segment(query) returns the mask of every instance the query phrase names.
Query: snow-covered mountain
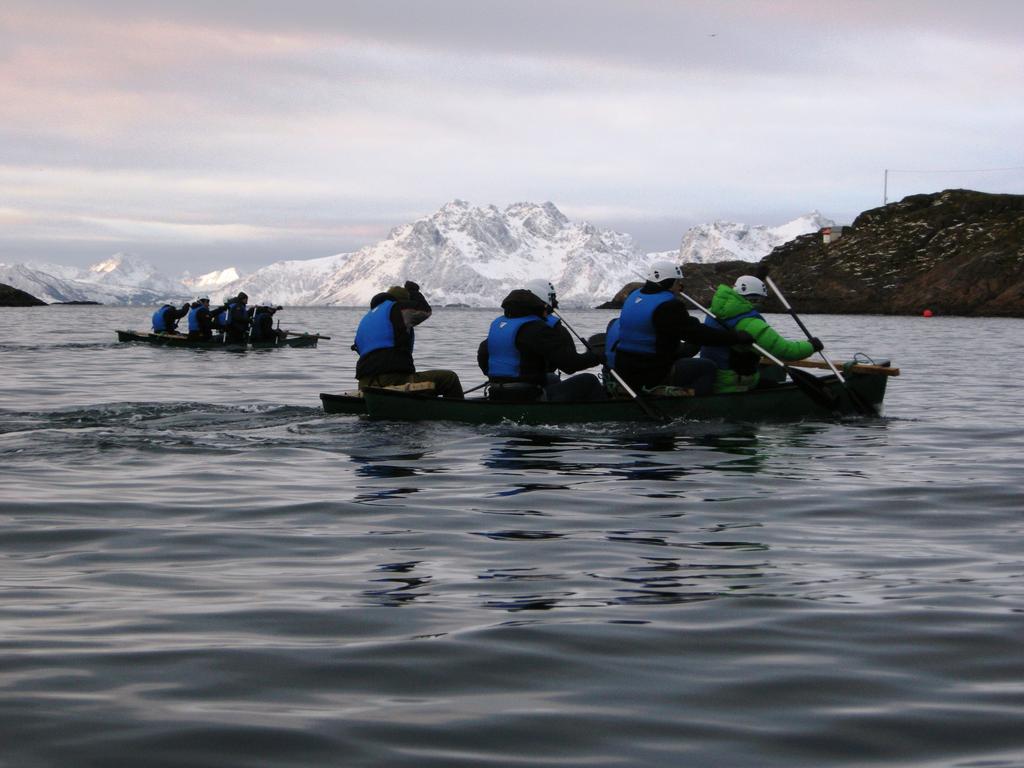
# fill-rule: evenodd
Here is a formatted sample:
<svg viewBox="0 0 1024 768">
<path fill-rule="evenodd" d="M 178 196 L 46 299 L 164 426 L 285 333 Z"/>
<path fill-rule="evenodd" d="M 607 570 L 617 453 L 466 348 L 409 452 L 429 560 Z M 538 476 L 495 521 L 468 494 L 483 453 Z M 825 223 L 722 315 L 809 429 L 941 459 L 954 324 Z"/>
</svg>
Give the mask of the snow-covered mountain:
<svg viewBox="0 0 1024 768">
<path fill-rule="evenodd" d="M 242 279 L 239 272 L 234 266 L 225 269 L 213 271 L 193 278 L 187 271 L 182 277 L 180 282 L 193 293 L 219 293 L 224 286 Z"/>
<path fill-rule="evenodd" d="M 645 272 L 647 264 L 659 259 L 699 263 L 738 259 L 755 262 L 781 244 L 834 223 L 815 212 L 776 227 L 720 222 L 693 227 L 685 233 L 679 251 L 641 254 L 629 235 L 570 220 L 553 204 L 516 203 L 500 211 L 496 206 L 477 207 L 456 199 L 430 215 L 394 229 L 386 239 L 358 251 L 315 259 L 276 262 L 242 278 L 233 267 L 175 281 L 163 275 L 144 259 L 128 254 L 117 254 L 84 270 L 56 265 L 0 265 L 0 281 L 48 301 L 97 301 L 107 304 L 147 305 L 185 300 L 206 294 L 215 302 L 244 290 L 253 302 L 286 305 L 364 306 L 374 294 L 410 279 L 419 282 L 430 303 L 497 307 L 506 293 L 532 279 L 545 278 L 554 283 L 563 306 L 591 306 L 607 299 Z"/>
<path fill-rule="evenodd" d="M 813 212 L 776 227 L 719 221 L 692 227 L 683 236 L 678 256 L 682 263 L 708 263 L 731 260 L 756 262 L 768 254 L 776 247 L 804 234 L 815 232 L 826 226 L 834 226 L 835 222 L 822 216 L 818 211 Z"/>
<path fill-rule="evenodd" d="M 49 303 L 73 301 L 96 301 L 104 304 L 153 305 L 169 300 L 176 301 L 187 299 L 192 293 L 181 282 L 169 278 L 162 274 L 149 262 L 135 255 L 120 253 L 84 269 L 80 269 L 58 265 L 32 265 L 26 264 L 0 265 L 0 281 L 29 293 Z"/>
<path fill-rule="evenodd" d="M 457 199 L 443 206 L 434 214 L 394 229 L 385 240 L 351 254 L 338 254 L 335 266 L 321 259 L 318 268 L 332 268 L 315 275 L 294 271 L 310 262 L 284 262 L 272 265 L 226 288 L 228 292 L 244 290 L 252 300 L 351 306 L 366 304 L 374 294 L 410 279 L 420 283 L 428 299 L 435 305 L 454 304 L 497 307 L 508 292 L 531 279 L 546 278 L 556 286 L 561 304 L 587 306 L 613 294 L 644 270 L 648 260 L 627 235 L 568 220 L 554 204 L 515 203 L 502 211 L 494 206 L 479 208 Z"/>
<path fill-rule="evenodd" d="M 291 306 L 325 304 L 329 302 L 315 300 L 323 287 L 342 267 L 351 254 L 339 254 L 331 256 L 307 260 L 296 260 L 277 262 L 260 269 L 248 276 L 221 287 L 217 293 L 217 297 L 234 295 L 243 290 L 250 298 L 251 302 Z"/>
<path fill-rule="evenodd" d="M 26 292 L 48 303 L 71 301 L 101 301 L 94 297 L 95 293 L 91 287 L 57 275 L 52 266 L 45 270 L 25 264 L 0 264 L 0 282 Z"/>
</svg>

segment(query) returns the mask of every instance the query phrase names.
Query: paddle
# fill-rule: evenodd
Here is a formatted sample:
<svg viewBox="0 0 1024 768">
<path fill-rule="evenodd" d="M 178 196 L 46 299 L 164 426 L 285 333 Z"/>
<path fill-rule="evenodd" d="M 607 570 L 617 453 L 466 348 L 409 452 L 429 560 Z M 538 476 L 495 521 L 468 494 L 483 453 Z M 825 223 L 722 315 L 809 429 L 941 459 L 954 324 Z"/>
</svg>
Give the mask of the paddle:
<svg viewBox="0 0 1024 768">
<path fill-rule="evenodd" d="M 834 413 L 838 413 L 835 396 L 826 389 L 819 378 L 807 372 L 791 367 L 770 353 L 762 347 L 755 343 L 751 346 L 765 357 L 784 369 L 799 389 L 811 400 L 822 407 Z M 700 304 L 694 299 L 685 293 L 680 293 L 681 296 L 706 315 L 717 320 L 711 311 Z"/>
<path fill-rule="evenodd" d="M 284 331 L 285 335 L 308 337 L 325 340 L 330 340 L 332 337 L 324 335 L 310 333 L 306 332 L 299 332 L 286 330 Z"/>
<path fill-rule="evenodd" d="M 863 399 L 860 395 L 850 388 L 845 378 L 821 349 L 818 353 L 831 370 L 845 390 L 851 402 L 856 410 L 863 415 L 878 416 L 877 410 Z M 777 296 L 784 307 L 796 322 L 809 340 L 814 338 L 808 329 L 799 317 L 771 278 L 766 273 L 764 280 Z"/>
<path fill-rule="evenodd" d="M 645 414 L 651 419 L 665 423 L 669 421 L 665 414 L 661 413 L 631 388 L 613 368 L 609 367 L 607 368 L 616 381 L 630 396 L 638 405 Z M 592 351 L 590 344 L 579 335 L 568 323 L 565 318 L 552 308 L 551 311 L 574 336 L 583 344 L 586 349 Z"/>
</svg>

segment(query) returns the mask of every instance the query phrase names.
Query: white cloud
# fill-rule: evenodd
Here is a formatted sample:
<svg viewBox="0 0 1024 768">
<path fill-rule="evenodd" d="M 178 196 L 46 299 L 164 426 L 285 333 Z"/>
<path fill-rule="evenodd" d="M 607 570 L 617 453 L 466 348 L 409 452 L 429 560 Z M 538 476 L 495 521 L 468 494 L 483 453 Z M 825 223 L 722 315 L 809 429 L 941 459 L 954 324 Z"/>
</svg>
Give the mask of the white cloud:
<svg viewBox="0 0 1024 768">
<path fill-rule="evenodd" d="M 884 167 L 1015 167 L 1024 109 L 1011 95 L 1021 91 L 1024 55 L 1017 41 L 1024 5 L 990 1 L 970 5 L 935 2 L 703 2 L 531 0 L 514 4 L 459 2 L 217 3 L 98 0 L 89 4 L 8 0 L 0 41 L 8 52 L 0 62 L 0 221 L 0 254 L 24 238 L 118 238 L 137 250 L 180 238 L 183 245 L 293 238 L 326 247 L 424 215 L 454 196 L 502 205 L 519 200 L 551 200 L 604 226 L 650 221 L 676 219 L 680 236 L 688 224 L 726 217 L 767 224 L 817 208 L 841 220 L 877 203 Z M 1003 176 L 991 183 L 1018 186 L 1000 191 L 1024 191 L 1024 179 Z"/>
</svg>

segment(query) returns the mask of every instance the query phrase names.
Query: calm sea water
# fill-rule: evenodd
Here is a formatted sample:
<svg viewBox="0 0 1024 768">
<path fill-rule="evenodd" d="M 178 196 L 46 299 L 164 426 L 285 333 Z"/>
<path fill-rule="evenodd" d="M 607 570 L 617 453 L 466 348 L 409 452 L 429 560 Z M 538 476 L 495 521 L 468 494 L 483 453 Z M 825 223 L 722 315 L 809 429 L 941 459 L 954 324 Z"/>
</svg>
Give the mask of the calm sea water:
<svg viewBox="0 0 1024 768">
<path fill-rule="evenodd" d="M 808 323 L 839 357 L 858 352 L 892 360 L 904 373 L 890 382 L 884 419 L 782 424 L 708 422 L 536 428 L 380 423 L 322 414 L 317 394 L 351 387 L 355 355 L 349 349 L 358 310 L 309 308 L 282 311 L 282 325 L 333 336 L 316 349 L 236 353 L 159 349 L 115 343 L 114 328 L 146 327 L 149 311 L 125 307 L 1 308 L 0 493 L 0 766 L 788 766 L 1024 766 L 1024 405 L 1017 368 L 1024 357 L 1024 320 L 809 316 Z M 440 309 L 417 335 L 418 366 L 456 368 L 468 388 L 481 381 L 474 354 L 493 312 Z M 566 316 L 583 335 L 603 330 L 610 313 L 578 310 Z"/>
</svg>

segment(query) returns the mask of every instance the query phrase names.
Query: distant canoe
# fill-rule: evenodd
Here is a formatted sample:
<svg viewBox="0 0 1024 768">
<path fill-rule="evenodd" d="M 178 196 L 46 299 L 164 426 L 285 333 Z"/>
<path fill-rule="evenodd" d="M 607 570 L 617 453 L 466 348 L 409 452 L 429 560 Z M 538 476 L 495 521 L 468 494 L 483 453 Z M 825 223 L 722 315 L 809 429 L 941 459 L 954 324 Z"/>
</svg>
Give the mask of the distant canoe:
<svg viewBox="0 0 1024 768">
<path fill-rule="evenodd" d="M 300 348 L 305 347 L 316 347 L 320 336 L 316 334 L 301 334 L 275 338 L 273 341 L 257 342 L 225 343 L 223 335 L 216 335 L 210 340 L 191 339 L 184 335 L 135 331 L 131 330 L 116 330 L 118 342 L 137 342 L 160 346 L 200 349 L 243 351 L 247 349 L 266 349 L 282 347 Z"/>
<path fill-rule="evenodd" d="M 532 425 L 547 424 L 620 422 L 651 420 L 633 399 L 579 402 L 557 402 L 537 401 L 518 403 L 492 401 L 485 398 L 445 399 L 385 389 L 367 388 L 360 399 L 352 393 L 320 395 L 325 412 L 337 414 L 365 414 L 374 419 L 409 421 L 451 421 L 478 424 L 509 422 Z M 646 396 L 645 400 L 653 410 L 669 419 L 756 421 L 786 421 L 854 415 L 859 411 L 845 388 L 833 375 L 820 378 L 822 388 L 832 400 L 832 407 L 826 408 L 793 383 L 779 384 L 744 392 L 697 396 Z M 880 373 L 847 373 L 846 384 L 861 400 L 881 412 L 888 376 Z"/>
</svg>

